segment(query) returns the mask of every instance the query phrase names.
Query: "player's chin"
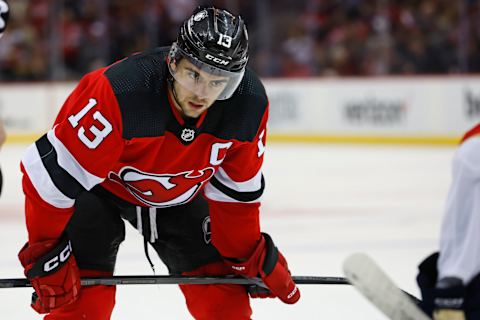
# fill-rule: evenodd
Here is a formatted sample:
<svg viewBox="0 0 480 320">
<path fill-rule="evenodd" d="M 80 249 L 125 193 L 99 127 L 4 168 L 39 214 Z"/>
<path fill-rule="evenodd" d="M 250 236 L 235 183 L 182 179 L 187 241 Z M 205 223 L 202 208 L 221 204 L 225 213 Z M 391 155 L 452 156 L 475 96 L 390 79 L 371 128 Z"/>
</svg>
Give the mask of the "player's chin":
<svg viewBox="0 0 480 320">
<path fill-rule="evenodd" d="M 208 106 L 204 105 L 200 106 L 196 105 L 197 106 L 193 106 L 189 104 L 187 108 L 184 109 L 185 114 L 190 117 L 197 117 L 201 115 L 207 108 L 208 110 Z"/>
<path fill-rule="evenodd" d="M 184 114 L 189 117 L 192 118 L 196 118 L 200 116 L 206 109 L 207 108 L 203 108 L 199 109 L 190 109 L 184 110 Z"/>
</svg>

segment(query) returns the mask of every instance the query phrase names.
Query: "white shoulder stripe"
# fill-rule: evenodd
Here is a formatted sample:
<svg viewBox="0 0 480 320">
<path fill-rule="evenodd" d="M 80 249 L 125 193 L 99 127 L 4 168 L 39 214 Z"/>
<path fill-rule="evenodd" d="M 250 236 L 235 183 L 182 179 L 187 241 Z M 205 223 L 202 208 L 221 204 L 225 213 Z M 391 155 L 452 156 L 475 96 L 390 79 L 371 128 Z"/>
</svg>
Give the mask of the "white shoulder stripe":
<svg viewBox="0 0 480 320">
<path fill-rule="evenodd" d="M 239 202 L 239 201 L 229 197 L 220 191 L 216 188 L 210 183 L 207 183 L 204 190 L 204 193 L 207 198 L 212 200 L 224 202 Z"/>
<path fill-rule="evenodd" d="M 215 201 L 224 202 L 246 203 L 252 203 L 261 202 L 262 198 L 262 196 L 252 201 L 240 201 L 236 199 L 230 197 L 226 195 L 222 192 L 216 188 L 210 183 L 208 183 L 205 187 L 204 191 L 205 195 L 207 198 Z"/>
<path fill-rule="evenodd" d="M 71 208 L 74 204 L 74 200 L 67 197 L 54 185 L 41 159 L 35 144 L 31 144 L 27 149 L 22 159 L 22 163 L 33 185 L 42 199 L 51 205 L 58 208 Z"/>
<path fill-rule="evenodd" d="M 49 141 L 53 146 L 56 151 L 58 164 L 64 169 L 75 179 L 87 190 L 89 190 L 99 183 L 103 182 L 104 179 L 94 175 L 90 173 L 79 164 L 78 162 L 61 141 L 55 136 L 54 128 L 47 133 L 47 137 Z"/>
<path fill-rule="evenodd" d="M 224 185 L 229 188 L 238 192 L 254 192 L 259 191 L 262 187 L 261 181 L 262 177 L 261 169 L 252 179 L 242 182 L 237 182 L 233 181 L 223 169 L 219 167 L 219 169 L 214 175 L 217 180 Z M 240 201 L 236 199 L 230 197 L 218 189 L 209 182 L 205 187 L 204 192 L 206 197 L 212 200 L 224 202 L 232 202 L 253 203 L 261 201 L 261 197 L 249 202 Z"/>
<path fill-rule="evenodd" d="M 214 176 L 217 180 L 227 187 L 238 192 L 255 192 L 261 189 L 261 183 L 262 173 L 260 169 L 255 176 L 250 179 L 246 181 L 241 182 L 237 182 L 230 178 L 226 172 L 220 167 Z"/>
</svg>

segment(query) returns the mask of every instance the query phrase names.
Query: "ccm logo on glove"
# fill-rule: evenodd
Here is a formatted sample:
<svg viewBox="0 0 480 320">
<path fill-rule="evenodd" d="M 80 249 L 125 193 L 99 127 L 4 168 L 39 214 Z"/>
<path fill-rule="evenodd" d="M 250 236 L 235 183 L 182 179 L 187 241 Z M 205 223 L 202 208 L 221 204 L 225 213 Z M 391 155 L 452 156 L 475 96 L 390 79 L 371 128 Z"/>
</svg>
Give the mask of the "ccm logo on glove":
<svg viewBox="0 0 480 320">
<path fill-rule="evenodd" d="M 72 245 L 66 234 L 60 239 L 52 239 L 30 244 L 26 243 L 19 253 L 19 258 L 25 269 L 25 274 L 30 281 L 35 291 L 32 296 L 32 308 L 37 312 L 41 314 L 49 313 L 53 310 L 72 303 L 78 299 L 81 286 L 81 282 L 79 272 L 72 249 Z"/>
<path fill-rule="evenodd" d="M 67 244 L 65 247 L 60 253 L 59 255 L 55 256 L 46 262 L 43 267 L 44 272 L 48 273 L 59 267 L 61 263 L 62 264 L 67 261 L 67 260 L 70 256 L 72 252 L 72 248 L 71 243 L 69 240 Z"/>
<path fill-rule="evenodd" d="M 240 267 L 236 266 L 231 266 L 232 268 L 233 269 L 237 271 L 244 271 L 245 269 L 245 267 L 241 266 Z"/>
<path fill-rule="evenodd" d="M 296 286 L 295 287 L 291 293 L 289 295 L 288 293 L 287 299 L 290 299 L 297 293 L 298 289 Z"/>
</svg>

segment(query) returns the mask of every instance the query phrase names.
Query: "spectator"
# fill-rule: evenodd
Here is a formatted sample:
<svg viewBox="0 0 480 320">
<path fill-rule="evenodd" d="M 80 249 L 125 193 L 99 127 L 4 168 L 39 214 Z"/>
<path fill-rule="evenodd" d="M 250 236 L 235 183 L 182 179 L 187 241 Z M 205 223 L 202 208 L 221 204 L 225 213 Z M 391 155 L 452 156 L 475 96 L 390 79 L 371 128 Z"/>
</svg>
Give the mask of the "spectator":
<svg viewBox="0 0 480 320">
<path fill-rule="evenodd" d="M 307 0 L 299 2 L 285 0 L 257 2 L 253 0 L 214 0 L 207 3 L 223 7 L 231 6 L 230 10 L 242 15 L 248 23 L 253 47 L 250 62 L 263 76 L 302 77 L 329 75 L 346 76 L 361 75 L 473 73 L 480 72 L 480 3 L 472 0 L 452 1 L 439 0 L 409 1 Z M 205 4 L 205 0 L 100 0 L 64 0 L 16 0 L 10 4 L 12 12 L 8 34 L 3 37 L 0 49 L 0 80 L 54 80 L 77 79 L 79 75 L 138 51 L 172 42 L 181 17 L 198 5 Z"/>
</svg>

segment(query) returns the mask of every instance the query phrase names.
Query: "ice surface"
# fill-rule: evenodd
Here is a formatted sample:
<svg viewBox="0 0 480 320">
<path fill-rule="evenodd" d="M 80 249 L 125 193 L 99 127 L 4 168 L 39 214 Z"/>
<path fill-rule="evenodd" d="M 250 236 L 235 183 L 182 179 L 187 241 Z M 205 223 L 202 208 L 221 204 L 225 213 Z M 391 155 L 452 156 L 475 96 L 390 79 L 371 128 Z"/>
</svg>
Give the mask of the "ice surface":
<svg viewBox="0 0 480 320">
<path fill-rule="evenodd" d="M 432 147 L 271 144 L 267 149 L 264 170 L 267 185 L 262 208 L 262 229 L 270 234 L 288 259 L 293 275 L 341 276 L 341 266 L 345 257 L 354 252 L 363 251 L 374 257 L 403 289 L 418 295 L 414 279 L 418 262 L 437 247 L 438 235 L 444 200 L 450 179 L 450 162 L 455 148 L 449 147 Z M 253 300 L 254 319 L 335 319 L 377 320 L 386 319 L 350 286 L 301 285 L 302 298 L 297 305 L 285 305 L 277 300 Z M 4 175 L 4 191 L 0 200 L 0 278 L 22 277 L 22 270 L 16 256 L 26 237 L 23 214 L 23 202 L 18 163 L 26 145 L 7 145 L 0 151 L 0 162 Z M 150 286 L 118 286 L 116 307 L 112 319 L 119 320 L 144 319 L 190 319 L 179 289 L 172 285 Z M 152 274 L 143 252 L 142 240 L 136 231 L 127 227 L 127 238 L 120 250 L 116 274 Z M 42 319 L 29 308 L 31 289 L 0 289 L 0 318 L 19 320 Z M 166 273 L 166 268 L 155 258 L 157 273 Z"/>
</svg>

